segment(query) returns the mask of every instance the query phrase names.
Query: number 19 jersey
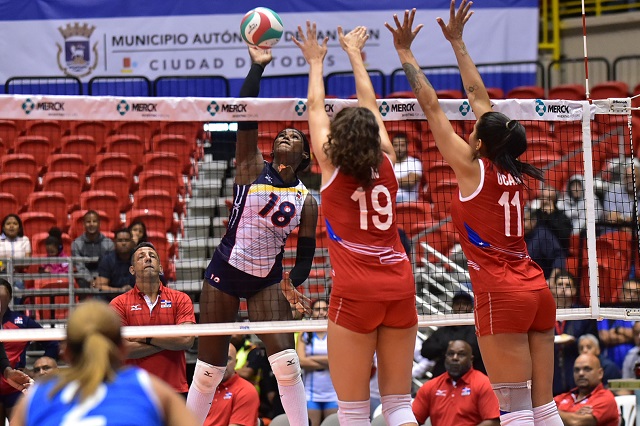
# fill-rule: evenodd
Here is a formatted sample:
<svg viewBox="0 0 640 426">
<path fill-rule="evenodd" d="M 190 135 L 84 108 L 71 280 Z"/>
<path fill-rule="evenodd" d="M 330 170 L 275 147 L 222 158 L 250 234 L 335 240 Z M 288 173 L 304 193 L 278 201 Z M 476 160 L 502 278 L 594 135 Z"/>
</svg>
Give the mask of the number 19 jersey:
<svg viewBox="0 0 640 426">
<path fill-rule="evenodd" d="M 480 183 L 475 192 L 467 197 L 461 197 L 459 193 L 452 198 L 451 207 L 452 220 L 460 236 L 460 243 L 468 262 L 470 279 L 474 292 L 505 292 L 542 289 L 548 287 L 542 271 L 538 265 L 530 258 L 524 238 L 523 210 L 524 206 L 523 194 L 524 186 L 508 173 L 498 170 L 489 159 L 483 158 L 479 162 L 481 173 Z"/>
<path fill-rule="evenodd" d="M 398 184 L 390 159 L 385 155 L 370 187 L 364 190 L 354 178 L 343 173 L 338 167 L 331 178 L 321 189 L 322 198 L 321 207 L 325 218 L 329 240 L 329 250 L 333 281 L 332 296 L 365 301 L 396 300 L 404 299 L 415 294 L 415 287 L 411 264 L 401 243 L 396 225 L 396 198 Z"/>
</svg>

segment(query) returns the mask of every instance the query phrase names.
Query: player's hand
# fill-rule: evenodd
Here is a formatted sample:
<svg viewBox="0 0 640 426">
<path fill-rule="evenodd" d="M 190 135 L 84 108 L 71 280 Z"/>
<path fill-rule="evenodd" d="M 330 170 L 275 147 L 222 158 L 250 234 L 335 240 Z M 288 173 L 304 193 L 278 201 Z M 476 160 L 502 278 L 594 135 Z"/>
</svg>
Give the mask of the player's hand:
<svg viewBox="0 0 640 426">
<path fill-rule="evenodd" d="M 396 13 L 393 16 L 396 28 L 393 28 L 389 23 L 385 22 L 385 27 L 393 34 L 394 46 L 397 50 L 410 50 L 413 41 L 424 25 L 420 24 L 413 29 L 412 29 L 416 11 L 414 7 L 411 11 L 405 9 L 403 22 L 401 24 Z"/>
<path fill-rule="evenodd" d="M 365 44 L 369 37 L 366 27 L 362 26 L 358 26 L 345 35 L 341 26 L 338 26 L 338 30 L 339 40 L 342 48 L 347 52 L 360 52 L 363 48 Z"/>
<path fill-rule="evenodd" d="M 436 19 L 442 30 L 444 36 L 449 42 L 462 39 L 463 30 L 466 23 L 474 13 L 469 11 L 473 3 L 473 2 L 466 0 L 462 0 L 457 12 L 455 8 L 455 0 L 451 0 L 449 23 L 445 25 L 443 19 L 439 17 Z"/>
<path fill-rule="evenodd" d="M 7 382 L 12 386 L 20 391 L 24 392 L 35 382 L 27 374 L 19 370 L 11 368 L 7 368 L 4 373 L 4 377 Z"/>
<path fill-rule="evenodd" d="M 271 49 L 263 49 L 254 46 L 250 46 L 248 50 L 249 50 L 249 54 L 253 63 L 256 63 L 264 67 L 269 64 L 272 60 L 272 54 Z"/>
<path fill-rule="evenodd" d="M 285 272 L 282 280 L 280 284 L 282 293 L 292 306 L 300 313 L 310 315 L 312 311 L 310 299 L 297 290 L 293 285 L 289 277 L 289 272 Z"/>
<path fill-rule="evenodd" d="M 317 33 L 316 22 L 312 23 L 308 20 L 306 23 L 306 35 L 301 26 L 298 26 L 297 38 L 293 38 L 292 40 L 301 50 L 303 55 L 307 61 L 309 63 L 315 60 L 322 62 L 327 54 L 327 49 L 328 37 L 325 37 L 321 45 L 319 44 L 317 38 Z"/>
</svg>

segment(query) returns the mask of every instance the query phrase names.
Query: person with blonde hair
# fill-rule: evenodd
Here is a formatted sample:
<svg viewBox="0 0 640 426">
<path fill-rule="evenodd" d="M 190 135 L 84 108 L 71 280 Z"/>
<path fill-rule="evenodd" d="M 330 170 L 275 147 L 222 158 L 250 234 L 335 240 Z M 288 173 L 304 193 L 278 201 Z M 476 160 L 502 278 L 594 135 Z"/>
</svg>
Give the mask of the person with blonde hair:
<svg viewBox="0 0 640 426">
<path fill-rule="evenodd" d="M 59 370 L 58 374 L 41 378 L 18 404 L 11 424 L 16 426 L 31 425 L 45 426 L 52 425 L 102 424 L 111 426 L 140 425 L 166 425 L 189 426 L 196 425 L 196 421 L 187 409 L 183 400 L 167 385 L 159 379 L 136 367 L 122 368 L 126 355 L 121 334 L 120 318 L 106 303 L 93 300 L 82 304 L 70 315 L 67 326 L 67 334 L 64 356 L 71 367 Z"/>
</svg>

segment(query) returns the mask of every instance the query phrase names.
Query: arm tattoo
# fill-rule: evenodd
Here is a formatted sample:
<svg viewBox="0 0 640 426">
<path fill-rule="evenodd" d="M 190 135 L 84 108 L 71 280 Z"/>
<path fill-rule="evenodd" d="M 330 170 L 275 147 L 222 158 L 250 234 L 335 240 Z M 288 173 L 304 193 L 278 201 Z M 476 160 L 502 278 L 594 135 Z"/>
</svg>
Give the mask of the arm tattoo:
<svg viewBox="0 0 640 426">
<path fill-rule="evenodd" d="M 463 41 L 461 47 L 461 55 L 464 56 L 468 55 L 468 51 L 467 50 L 466 45 Z"/>
<path fill-rule="evenodd" d="M 423 87 L 423 81 L 430 87 L 432 87 L 430 83 L 422 71 L 415 68 L 412 64 L 404 63 L 403 65 L 403 69 L 411 87 L 416 95 L 418 94 Z"/>
<path fill-rule="evenodd" d="M 470 94 L 478 89 L 480 87 L 476 84 L 468 86 L 466 90 L 468 94 Z"/>
</svg>

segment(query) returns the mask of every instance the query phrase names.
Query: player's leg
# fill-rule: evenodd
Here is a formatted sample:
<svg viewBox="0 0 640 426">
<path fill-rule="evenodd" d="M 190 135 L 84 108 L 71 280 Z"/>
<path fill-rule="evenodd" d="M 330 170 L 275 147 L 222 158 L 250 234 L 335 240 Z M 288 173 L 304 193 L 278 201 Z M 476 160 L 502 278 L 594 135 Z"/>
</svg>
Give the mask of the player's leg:
<svg viewBox="0 0 640 426">
<path fill-rule="evenodd" d="M 203 424 L 207 415 L 217 387 L 220 383 L 226 369 L 230 336 L 200 336 L 198 344 L 198 357 L 195 368 L 192 383 L 189 389 L 187 400 L 187 405 L 196 416 L 199 421 Z M 239 306 L 239 299 L 223 292 L 211 286 L 208 281 L 204 279 L 200 301 L 200 323 L 214 323 L 235 322 Z"/>
<path fill-rule="evenodd" d="M 531 394 L 532 362 L 527 333 L 503 333 L 477 337 L 484 364 L 500 405 L 501 416 L 500 417 L 501 425 L 510 426 L 533 425 L 533 416 Z"/>
<path fill-rule="evenodd" d="M 369 416 L 369 402 L 370 394 L 369 383 L 374 354 L 377 342 L 377 331 L 366 333 L 359 333 L 348 329 L 330 320 L 328 324 L 328 342 L 329 362 L 331 378 L 338 397 L 340 424 L 358 425 L 370 425 Z"/>
<path fill-rule="evenodd" d="M 283 407 L 292 426 L 308 426 L 307 402 L 301 375 L 300 363 L 295 348 L 293 333 L 277 333 L 275 334 L 262 334 L 258 335 L 265 345 L 272 370 L 277 381 Z M 253 322 L 284 320 L 292 320 L 291 306 L 280 290 L 279 284 L 274 284 L 262 290 L 247 300 L 249 319 Z"/>
<path fill-rule="evenodd" d="M 405 425 L 412 425 L 417 424 L 411 408 L 411 374 L 413 362 L 413 353 L 415 345 L 416 333 L 418 328 L 417 324 L 409 328 L 394 328 L 383 326 L 378 327 L 377 357 L 378 361 L 378 379 L 383 410 L 383 414 L 388 424 Z"/>
<path fill-rule="evenodd" d="M 553 399 L 553 392 L 554 338 L 553 329 L 543 332 L 533 331 L 529 332 L 529 343 L 532 361 L 532 401 L 535 425 L 546 426 L 562 426 L 563 424 L 558 412 L 557 407 Z"/>
<path fill-rule="evenodd" d="M 321 403 L 314 402 L 309 400 L 308 405 L 308 417 L 309 415 L 310 426 L 319 426 L 321 423 L 323 418 L 322 417 Z"/>
</svg>

